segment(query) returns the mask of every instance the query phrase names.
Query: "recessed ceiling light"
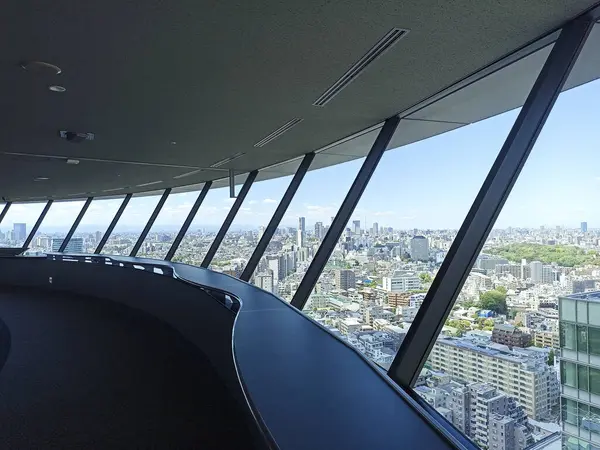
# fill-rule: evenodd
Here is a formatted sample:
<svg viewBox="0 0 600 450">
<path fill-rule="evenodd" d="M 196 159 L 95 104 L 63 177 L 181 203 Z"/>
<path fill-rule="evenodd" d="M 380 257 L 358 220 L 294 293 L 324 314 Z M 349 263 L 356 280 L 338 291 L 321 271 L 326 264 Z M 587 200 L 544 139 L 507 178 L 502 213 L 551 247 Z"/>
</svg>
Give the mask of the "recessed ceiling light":
<svg viewBox="0 0 600 450">
<path fill-rule="evenodd" d="M 78 165 L 80 161 L 76 159 L 67 159 L 66 162 L 67 164 L 72 165 Z"/>
<path fill-rule="evenodd" d="M 50 87 L 49 85 L 49 90 L 54 92 L 58 92 L 61 93 L 66 91 L 66 88 L 62 86 L 58 85 L 51 85 Z"/>
<path fill-rule="evenodd" d="M 175 141 L 171 141 L 170 143 L 171 145 L 175 145 L 178 143 Z"/>
<path fill-rule="evenodd" d="M 34 179 L 35 182 L 50 180 L 49 179 L 48 177 L 37 177 L 35 178 Z"/>
</svg>

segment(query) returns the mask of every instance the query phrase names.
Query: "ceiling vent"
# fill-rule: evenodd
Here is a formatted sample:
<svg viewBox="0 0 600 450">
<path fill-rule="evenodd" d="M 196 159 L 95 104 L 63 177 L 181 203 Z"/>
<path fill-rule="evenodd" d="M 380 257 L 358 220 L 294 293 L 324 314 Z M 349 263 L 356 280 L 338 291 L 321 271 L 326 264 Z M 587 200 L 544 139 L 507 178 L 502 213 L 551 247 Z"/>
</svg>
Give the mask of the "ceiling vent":
<svg viewBox="0 0 600 450">
<path fill-rule="evenodd" d="M 304 120 L 300 118 L 294 118 L 279 128 L 268 135 L 258 142 L 254 144 L 254 147 L 262 147 L 283 135 L 285 133 L 298 124 Z"/>
<path fill-rule="evenodd" d="M 323 107 L 335 97 L 355 79 L 364 72 L 369 65 L 382 55 L 408 33 L 408 29 L 394 28 L 381 39 L 330 87 L 313 103 L 314 106 Z"/>
</svg>

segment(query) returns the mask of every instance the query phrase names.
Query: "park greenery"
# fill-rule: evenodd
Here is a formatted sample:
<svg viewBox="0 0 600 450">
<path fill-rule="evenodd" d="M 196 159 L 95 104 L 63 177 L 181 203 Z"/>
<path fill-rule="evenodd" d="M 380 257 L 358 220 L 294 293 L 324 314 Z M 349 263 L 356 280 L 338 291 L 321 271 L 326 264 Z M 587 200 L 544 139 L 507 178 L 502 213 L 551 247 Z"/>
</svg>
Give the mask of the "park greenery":
<svg viewBox="0 0 600 450">
<path fill-rule="evenodd" d="M 515 243 L 491 249 L 490 252 L 496 255 L 507 259 L 514 262 L 520 262 L 523 258 L 529 262 L 537 260 L 547 264 L 554 262 L 561 266 L 570 267 L 581 266 L 591 264 L 599 264 L 600 258 L 596 251 L 587 251 L 579 247 L 563 245 L 545 245 L 533 243 Z"/>
<path fill-rule="evenodd" d="M 481 293 L 480 296 L 479 302 L 477 306 L 481 309 L 487 310 L 491 310 L 498 314 L 506 314 L 508 310 L 506 300 L 506 289 L 500 290 L 499 288 Z"/>
</svg>

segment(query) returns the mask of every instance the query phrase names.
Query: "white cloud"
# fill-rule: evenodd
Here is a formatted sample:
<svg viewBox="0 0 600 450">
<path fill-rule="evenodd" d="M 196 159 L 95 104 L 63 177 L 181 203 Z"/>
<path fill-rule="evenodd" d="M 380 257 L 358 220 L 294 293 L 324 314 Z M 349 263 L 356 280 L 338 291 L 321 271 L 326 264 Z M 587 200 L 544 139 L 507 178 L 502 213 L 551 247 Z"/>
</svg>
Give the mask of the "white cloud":
<svg viewBox="0 0 600 450">
<path fill-rule="evenodd" d="M 251 200 L 247 203 L 250 205 L 256 204 L 258 202 L 255 200 Z"/>
<path fill-rule="evenodd" d="M 266 204 L 273 203 L 277 203 L 277 201 L 273 199 L 267 198 L 263 200 L 263 203 L 268 203 Z"/>
</svg>

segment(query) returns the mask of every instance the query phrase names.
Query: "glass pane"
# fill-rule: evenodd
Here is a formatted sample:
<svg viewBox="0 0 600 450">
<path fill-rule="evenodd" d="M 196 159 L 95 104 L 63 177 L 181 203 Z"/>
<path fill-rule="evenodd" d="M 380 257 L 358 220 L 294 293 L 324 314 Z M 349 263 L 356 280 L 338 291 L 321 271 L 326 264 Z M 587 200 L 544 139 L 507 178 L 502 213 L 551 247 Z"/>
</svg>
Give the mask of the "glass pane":
<svg viewBox="0 0 600 450">
<path fill-rule="evenodd" d="M 576 320 L 576 302 L 573 300 L 561 299 L 560 304 L 560 315 L 562 319 L 575 322 Z M 540 266 L 541 269 L 544 266 Z M 536 264 L 537 266 L 537 261 Z"/>
<path fill-rule="evenodd" d="M 40 226 L 39 230 L 30 247 L 32 252 L 58 252 L 62 244 L 65 237 L 85 203 L 84 201 L 54 201 Z M 68 253 L 83 253 L 83 238 L 74 238 L 69 242 L 65 251 Z"/>
<path fill-rule="evenodd" d="M 571 350 L 576 350 L 577 348 L 576 330 L 576 326 L 572 324 L 566 323 L 560 323 L 560 337 L 561 347 Z"/>
<path fill-rule="evenodd" d="M 588 330 L 589 353 L 593 355 L 600 355 L 600 329 L 592 327 L 589 327 Z"/>
<path fill-rule="evenodd" d="M 198 196 L 200 192 L 196 191 L 194 192 L 178 193 L 169 195 L 141 247 L 137 254 L 138 257 L 143 257 L 159 259 L 164 259 L 180 229 Z"/>
<path fill-rule="evenodd" d="M 232 275 L 237 277 L 241 274 L 258 243 L 259 238 L 273 215 L 293 177 L 287 176 L 253 183 L 247 196 L 211 263 L 210 268 L 225 271 Z M 257 283 L 263 288 L 272 292 L 273 275 L 268 269 L 263 269 L 254 276 L 258 276 Z"/>
<path fill-rule="evenodd" d="M 230 198 L 230 191 L 228 186 L 210 189 L 206 197 L 198 211 L 174 256 L 173 261 L 186 263 L 200 266 L 215 237 L 228 214 L 235 200 L 236 199 Z M 246 179 L 248 174 L 243 174 L 235 177 L 236 187 L 236 192 L 238 192 Z"/>
<path fill-rule="evenodd" d="M 592 325 L 596 325 L 600 326 L 600 303 L 589 303 L 588 305 L 589 319 L 589 323 Z"/>
<path fill-rule="evenodd" d="M 600 369 L 592 368 L 594 367 L 589 367 L 589 391 L 594 394 L 599 395 L 600 395 Z"/>
<path fill-rule="evenodd" d="M 272 239 L 259 264 L 252 282 L 268 289 L 273 285 L 273 292 L 287 301 L 292 299 L 308 267 L 311 262 L 358 171 L 363 161 L 363 158 L 324 168 L 317 168 L 329 161 L 346 161 L 350 158 L 343 155 L 322 153 L 317 155 L 282 220 L 278 232 Z M 361 151 L 366 152 L 377 135 L 373 134 L 361 140 Z M 331 284 L 317 286 L 317 291 L 321 293 L 333 294 L 333 279 Z M 335 252 L 341 251 L 336 247 Z"/>
<path fill-rule="evenodd" d="M 160 199 L 160 195 L 155 195 L 151 196 L 133 196 L 130 200 L 122 215 L 102 251 L 102 254 L 129 256 L 142 231 Z"/>
<path fill-rule="evenodd" d="M 577 301 L 577 321 L 578 323 L 587 324 L 588 322 L 588 302 Z"/>
<path fill-rule="evenodd" d="M 578 365 L 578 388 L 581 390 L 588 391 L 589 389 L 589 383 L 588 376 L 589 378 L 588 370 L 588 366 Z"/>
<path fill-rule="evenodd" d="M 587 353 L 588 351 L 588 327 L 586 326 L 577 326 L 577 349 L 579 352 L 583 352 Z"/>
<path fill-rule="evenodd" d="M 561 375 L 562 383 L 569 386 L 577 388 L 577 369 L 576 365 L 570 362 L 565 361 L 561 361 Z"/>
<path fill-rule="evenodd" d="M 73 238 L 80 238 L 83 242 L 83 253 L 94 253 L 95 250 L 116 213 L 123 202 L 123 198 L 116 199 L 94 199 L 91 203 L 87 211 L 73 235 Z"/>
<path fill-rule="evenodd" d="M 0 226 L 0 246 L 7 247 L 21 247 L 24 243 L 31 229 L 39 217 L 46 204 L 44 201 L 43 203 L 13 203 L 10 207 Z"/>
</svg>

